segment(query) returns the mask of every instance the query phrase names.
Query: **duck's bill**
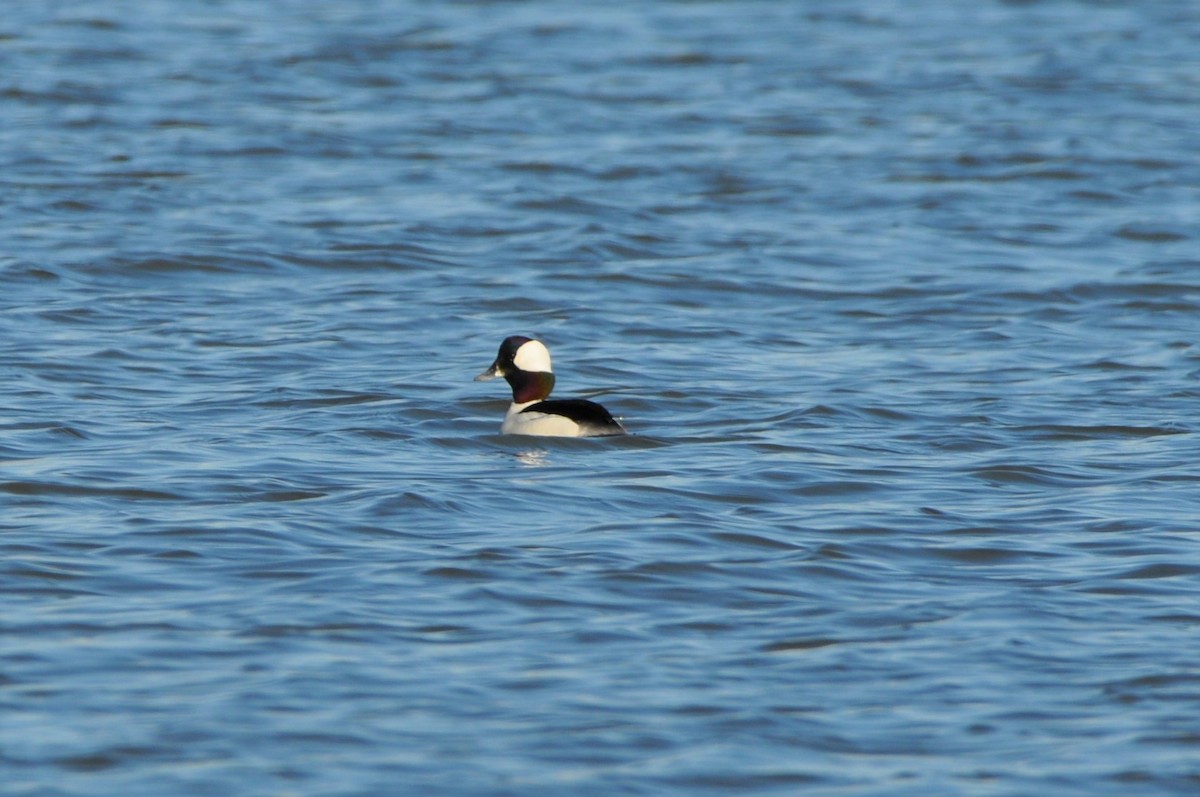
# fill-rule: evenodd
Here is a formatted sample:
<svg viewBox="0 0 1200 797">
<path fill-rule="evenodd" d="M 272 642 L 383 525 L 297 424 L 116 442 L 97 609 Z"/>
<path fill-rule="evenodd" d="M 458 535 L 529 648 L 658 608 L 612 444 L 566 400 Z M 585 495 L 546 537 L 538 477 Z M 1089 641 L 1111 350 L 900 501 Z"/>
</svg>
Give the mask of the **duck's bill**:
<svg viewBox="0 0 1200 797">
<path fill-rule="evenodd" d="M 489 368 L 475 377 L 474 381 L 478 382 L 491 380 L 501 376 L 497 363 L 493 363 Z"/>
</svg>

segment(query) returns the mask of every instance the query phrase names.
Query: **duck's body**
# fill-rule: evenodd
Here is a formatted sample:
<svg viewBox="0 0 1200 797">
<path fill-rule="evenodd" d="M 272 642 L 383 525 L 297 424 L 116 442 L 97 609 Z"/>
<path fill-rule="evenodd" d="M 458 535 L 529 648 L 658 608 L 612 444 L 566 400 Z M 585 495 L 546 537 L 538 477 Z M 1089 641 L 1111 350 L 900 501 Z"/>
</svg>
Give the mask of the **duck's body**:
<svg viewBox="0 0 1200 797">
<path fill-rule="evenodd" d="M 501 428 L 503 434 L 574 437 L 620 435 L 627 432 L 602 405 L 583 399 L 547 400 L 555 382 L 548 350 L 541 342 L 522 336 L 512 336 L 504 340 L 491 367 L 476 377 L 476 382 L 503 376 L 513 390 L 513 401 L 508 410 Z"/>
<path fill-rule="evenodd" d="M 525 404 L 511 403 L 501 428 L 501 434 L 520 434 L 544 436 L 601 436 L 625 434 L 625 431 L 603 406 L 591 401 L 580 399 L 542 401 Z"/>
</svg>

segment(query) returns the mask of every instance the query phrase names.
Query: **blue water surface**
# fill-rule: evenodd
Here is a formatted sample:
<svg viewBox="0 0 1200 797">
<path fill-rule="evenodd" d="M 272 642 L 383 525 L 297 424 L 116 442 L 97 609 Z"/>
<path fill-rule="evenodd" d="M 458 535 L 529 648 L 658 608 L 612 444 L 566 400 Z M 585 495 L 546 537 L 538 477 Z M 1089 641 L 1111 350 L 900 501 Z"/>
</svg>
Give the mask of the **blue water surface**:
<svg viewBox="0 0 1200 797">
<path fill-rule="evenodd" d="M 1183 795 L 1200 791 L 1200 472 L 1196 452 L 1200 333 L 1200 9 L 1185 0 L 1150 2 L 608 2 L 85 2 L 14 5 L 0 21 L 0 770 L 5 795 L 189 795 Z M 506 386 L 472 382 L 508 334 L 538 335 L 554 354 L 558 396 L 601 400 L 634 434 L 602 441 L 501 437 Z"/>
</svg>

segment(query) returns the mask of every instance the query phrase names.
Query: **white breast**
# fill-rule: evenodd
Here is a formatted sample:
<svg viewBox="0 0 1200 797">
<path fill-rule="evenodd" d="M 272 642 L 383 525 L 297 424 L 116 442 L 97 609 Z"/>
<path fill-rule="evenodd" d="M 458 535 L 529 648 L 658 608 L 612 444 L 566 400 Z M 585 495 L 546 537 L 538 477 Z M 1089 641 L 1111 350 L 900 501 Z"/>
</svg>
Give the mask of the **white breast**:
<svg viewBox="0 0 1200 797">
<path fill-rule="evenodd" d="M 509 409 L 501 428 L 501 434 L 518 434 L 542 436 L 563 436 L 576 437 L 581 436 L 582 429 L 576 422 L 564 416 L 537 412 L 520 412 L 527 404 L 512 404 Z"/>
</svg>

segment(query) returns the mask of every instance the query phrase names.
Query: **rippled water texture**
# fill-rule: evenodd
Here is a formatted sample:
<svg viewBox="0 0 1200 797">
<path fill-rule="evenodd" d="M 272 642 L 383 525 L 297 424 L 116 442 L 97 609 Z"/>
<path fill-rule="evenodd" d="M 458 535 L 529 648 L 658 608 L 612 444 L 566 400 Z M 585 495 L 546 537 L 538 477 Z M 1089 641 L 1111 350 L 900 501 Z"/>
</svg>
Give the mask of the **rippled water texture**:
<svg viewBox="0 0 1200 797">
<path fill-rule="evenodd" d="M 0 773 L 9 795 L 919 795 L 1179 795 L 1200 792 L 1200 476 L 1196 439 L 1200 386 L 1200 12 L 1194 2 L 479 2 L 146 2 L 10 3 L 0 23 Z M 514 333 L 541 336 L 554 352 L 559 395 L 599 399 L 635 433 L 619 440 L 503 438 L 504 384 L 471 382 Z"/>
</svg>

